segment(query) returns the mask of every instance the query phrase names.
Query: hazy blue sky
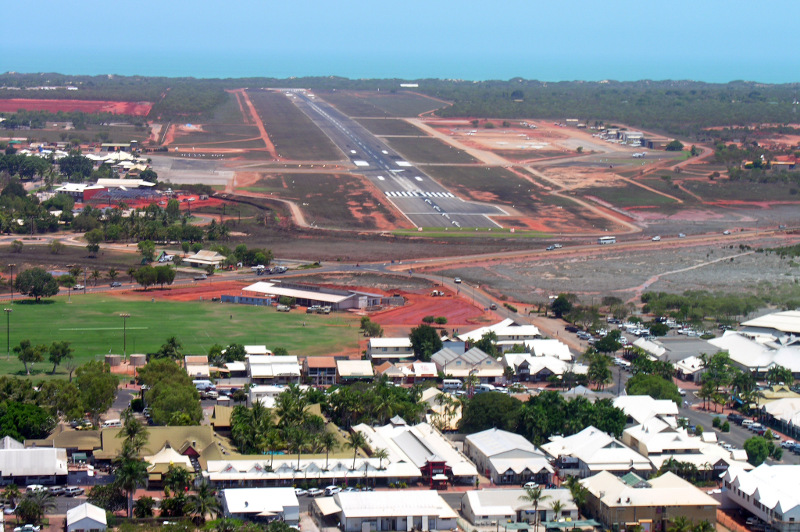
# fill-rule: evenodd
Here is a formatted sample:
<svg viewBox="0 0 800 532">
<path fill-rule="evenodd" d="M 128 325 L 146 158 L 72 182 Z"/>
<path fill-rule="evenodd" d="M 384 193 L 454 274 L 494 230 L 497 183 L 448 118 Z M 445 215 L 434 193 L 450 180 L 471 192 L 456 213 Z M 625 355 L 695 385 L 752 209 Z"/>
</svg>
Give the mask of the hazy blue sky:
<svg viewBox="0 0 800 532">
<path fill-rule="evenodd" d="M 673 0 L 668 2 L 597 0 L 497 0 L 493 1 L 409 0 L 390 2 L 360 0 L 222 1 L 193 0 L 43 2 L 19 5 L 5 15 L 0 42 L 0 71 L 51 71 L 75 74 L 104 74 L 189 75 L 200 77 L 338 75 L 348 77 L 506 79 L 517 76 L 545 80 L 582 79 L 695 79 L 711 81 L 742 79 L 769 82 L 795 82 L 800 76 L 800 40 L 796 28 L 800 7 L 798 0 L 757 1 Z"/>
</svg>

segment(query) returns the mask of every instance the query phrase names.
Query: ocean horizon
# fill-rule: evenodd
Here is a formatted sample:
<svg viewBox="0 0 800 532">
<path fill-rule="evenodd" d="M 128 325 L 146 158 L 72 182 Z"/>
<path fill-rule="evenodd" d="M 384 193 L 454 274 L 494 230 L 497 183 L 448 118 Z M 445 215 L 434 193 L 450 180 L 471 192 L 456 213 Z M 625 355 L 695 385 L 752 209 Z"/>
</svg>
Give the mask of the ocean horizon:
<svg viewBox="0 0 800 532">
<path fill-rule="evenodd" d="M 797 75 L 777 58 L 772 62 L 759 58 L 755 62 L 744 59 L 723 59 L 711 62 L 701 58 L 696 59 L 646 60 L 634 57 L 536 57 L 533 53 L 468 55 L 462 56 L 434 52 L 398 53 L 359 51 L 359 53 L 293 51 L 267 54 L 250 51 L 210 51 L 204 50 L 164 53 L 151 51 L 137 52 L 104 48 L 100 50 L 78 50 L 58 55 L 37 53 L 7 57 L 0 62 L 3 71 L 27 73 L 51 72 L 69 75 L 111 75 L 168 77 L 229 78 L 265 77 L 278 79 L 333 76 L 352 79 L 456 79 L 472 81 L 505 80 L 520 78 L 550 82 L 567 81 L 590 81 L 689 80 L 712 83 L 725 83 L 739 80 L 773 84 L 798 83 Z"/>
</svg>

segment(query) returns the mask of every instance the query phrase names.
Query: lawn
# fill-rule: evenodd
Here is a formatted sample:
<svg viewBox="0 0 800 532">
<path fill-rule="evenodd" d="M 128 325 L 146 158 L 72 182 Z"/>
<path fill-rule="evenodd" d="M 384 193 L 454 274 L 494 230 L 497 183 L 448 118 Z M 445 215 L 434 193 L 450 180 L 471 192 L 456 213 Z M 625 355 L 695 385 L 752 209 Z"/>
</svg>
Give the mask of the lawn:
<svg viewBox="0 0 800 532">
<path fill-rule="evenodd" d="M 423 164 L 471 164 L 479 162 L 465 151 L 453 147 L 438 139 L 423 137 L 396 137 L 384 139 L 390 146 L 412 162 Z"/>
<path fill-rule="evenodd" d="M 250 90 L 248 95 L 262 121 L 267 132 L 277 151 L 281 157 L 293 160 L 341 160 L 343 156 L 341 152 L 314 122 L 299 109 L 284 95 L 276 92 L 258 91 Z"/>
<path fill-rule="evenodd" d="M 372 191 L 368 189 L 364 179 L 348 174 L 338 174 L 294 173 L 267 176 L 258 181 L 255 186 L 245 187 L 245 190 L 267 194 L 271 193 L 278 197 L 297 201 L 304 214 L 306 220 L 319 226 L 352 229 L 376 229 L 373 213 L 377 213 L 391 223 L 396 221 L 395 213 L 376 199 Z"/>
<path fill-rule="evenodd" d="M 393 136 L 397 135 L 418 136 L 425 135 L 424 132 L 415 126 L 403 120 L 391 118 L 379 118 L 377 119 L 367 118 L 356 120 L 369 131 L 374 134 L 379 136 L 384 135 Z"/>
<path fill-rule="evenodd" d="M 27 130 L 22 133 L 16 130 L 0 130 L 0 139 L 23 136 L 33 141 L 48 142 L 48 143 L 64 141 L 71 139 L 78 139 L 85 144 L 91 142 L 127 142 L 134 140 L 144 143 L 148 138 L 150 132 L 149 128 L 133 126 L 114 126 L 88 125 L 86 129 L 78 130 L 48 129 L 37 129 Z"/>
<path fill-rule="evenodd" d="M 443 107 L 441 103 L 419 95 L 410 93 L 391 93 L 340 91 L 333 92 L 323 91 L 315 91 L 318 95 L 336 107 L 342 112 L 352 117 L 416 117 L 421 113 Z"/>
<path fill-rule="evenodd" d="M 28 339 L 34 344 L 49 344 L 54 341 L 70 341 L 75 351 L 76 361 L 81 364 L 110 353 L 123 354 L 123 320 L 120 313 L 130 314 L 126 321 L 127 354 L 155 352 L 168 337 L 175 336 L 182 345 L 184 354 L 207 354 L 211 345 L 237 343 L 266 345 L 270 348 L 284 347 L 293 355 L 322 355 L 353 347 L 358 337 L 359 321 L 348 314 L 310 315 L 298 312 L 278 313 L 272 308 L 205 302 L 177 302 L 102 294 L 72 295 L 71 304 L 63 296 L 36 304 L 26 301 L 15 301 L 10 319 L 10 343 L 12 350 L 21 340 Z M 15 359 L 12 351 L 11 361 L 0 356 L 0 374 L 24 375 L 22 363 Z M 52 370 L 52 364 L 45 362 L 34 366 L 37 378 Z M 56 375 L 64 376 L 66 372 L 60 367 Z"/>
</svg>

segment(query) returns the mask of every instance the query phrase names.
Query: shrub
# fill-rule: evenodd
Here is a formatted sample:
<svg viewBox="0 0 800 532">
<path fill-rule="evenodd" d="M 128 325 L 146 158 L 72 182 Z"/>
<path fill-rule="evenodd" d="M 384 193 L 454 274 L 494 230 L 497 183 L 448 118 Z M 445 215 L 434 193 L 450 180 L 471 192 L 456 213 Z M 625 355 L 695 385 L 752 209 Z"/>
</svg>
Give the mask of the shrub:
<svg viewBox="0 0 800 532">
<path fill-rule="evenodd" d="M 717 417 L 714 417 L 712 422 L 712 426 L 715 428 L 720 428 L 721 424 L 721 418 Z"/>
<path fill-rule="evenodd" d="M 728 421 L 726 421 L 722 423 L 721 427 L 721 431 L 726 433 L 729 432 L 730 432 L 730 425 Z"/>
</svg>

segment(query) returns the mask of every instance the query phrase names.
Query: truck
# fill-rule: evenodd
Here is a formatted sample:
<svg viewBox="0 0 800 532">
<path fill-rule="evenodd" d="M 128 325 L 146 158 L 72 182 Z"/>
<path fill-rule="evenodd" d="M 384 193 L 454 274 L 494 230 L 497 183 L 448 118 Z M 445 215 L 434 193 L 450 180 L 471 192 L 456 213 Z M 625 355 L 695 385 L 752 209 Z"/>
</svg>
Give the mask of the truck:
<svg viewBox="0 0 800 532">
<path fill-rule="evenodd" d="M 288 305 L 278 304 L 276 308 L 278 312 L 288 312 L 290 311 L 290 307 Z"/>
</svg>

